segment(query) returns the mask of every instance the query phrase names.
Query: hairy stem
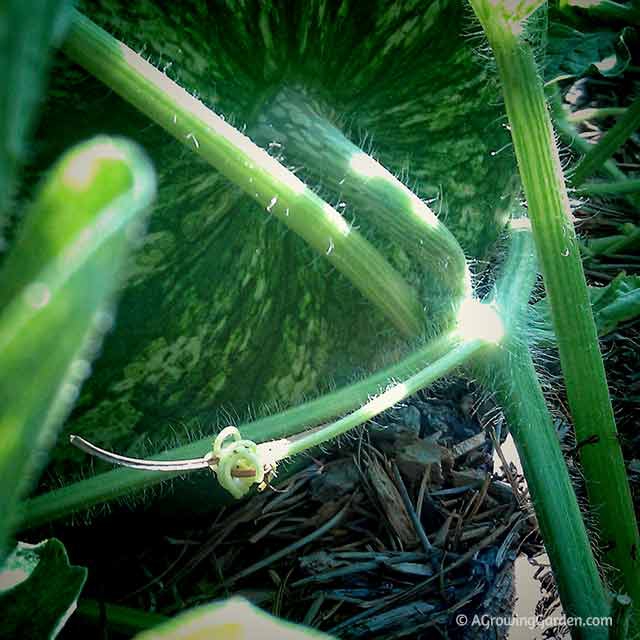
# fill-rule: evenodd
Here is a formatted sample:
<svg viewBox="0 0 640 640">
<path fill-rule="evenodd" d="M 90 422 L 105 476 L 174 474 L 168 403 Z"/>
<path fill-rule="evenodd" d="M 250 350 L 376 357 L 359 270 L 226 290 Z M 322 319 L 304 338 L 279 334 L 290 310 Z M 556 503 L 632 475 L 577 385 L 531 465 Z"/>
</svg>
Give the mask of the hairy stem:
<svg viewBox="0 0 640 640">
<path fill-rule="evenodd" d="M 478 354 L 486 343 L 480 339 L 474 339 L 464 342 L 440 358 L 406 380 L 389 388 L 354 412 L 330 424 L 289 439 L 282 439 L 264 444 L 268 462 L 274 463 L 318 446 L 338 437 L 367 421 L 453 371 Z"/>
<path fill-rule="evenodd" d="M 396 381 L 411 375 L 440 358 L 460 344 L 459 333 L 450 332 L 434 340 L 398 363 L 359 382 L 278 414 L 266 417 L 240 426 L 243 437 L 258 442 L 287 437 L 324 422 L 329 419 L 357 408 L 374 394 L 378 393 Z M 121 468 L 102 473 L 30 499 L 23 503 L 17 527 L 25 529 L 67 516 L 72 513 L 134 493 L 143 491 L 168 479 L 179 476 L 182 472 L 166 473 Z M 157 460 L 165 460 L 201 457 L 211 450 L 212 435 L 180 447 L 169 450 L 158 456 Z M 212 502 L 216 499 L 212 494 Z"/>
<path fill-rule="evenodd" d="M 344 220 L 338 212 L 309 189 L 299 179 L 265 151 L 128 47 L 114 38 L 78 12 L 74 12 L 71 28 L 63 47 L 65 53 L 176 138 L 203 158 L 325 257 L 359 289 L 361 293 L 384 313 L 398 330 L 409 336 L 422 334 L 424 327 L 422 307 L 415 293 L 377 250 Z"/>
<path fill-rule="evenodd" d="M 478 368 L 480 378 L 484 380 L 487 387 L 494 391 L 506 417 L 521 460 L 541 534 L 549 557 L 565 614 L 585 620 L 590 617 L 607 617 L 610 613 L 610 605 L 600 577 L 576 497 L 560 447 L 558 437 L 546 405 L 530 354 L 525 344 L 516 339 L 508 341 Z M 608 629 L 594 626 L 571 630 L 574 638 L 608 639 Z"/>
<path fill-rule="evenodd" d="M 536 269 L 535 247 L 530 232 L 523 225 L 513 230 L 509 255 L 497 287 L 494 301 L 505 322 L 506 337 L 504 343 L 487 353 L 476 363 L 476 370 L 484 385 L 493 391 L 505 414 L 520 457 L 540 529 L 551 564 L 566 615 L 585 619 L 590 616 L 604 617 L 609 615 L 610 605 L 600 577 L 576 497 L 560 447 L 559 441 L 538 380 L 528 348 L 522 340 L 528 299 L 535 283 Z M 578 638 L 607 638 L 607 628 L 595 626 L 571 632 Z"/>
<path fill-rule="evenodd" d="M 593 442 L 581 447 L 581 459 L 591 507 L 598 520 L 602 542 L 606 549 L 606 560 L 613 566 L 610 576 L 613 584 L 631 596 L 637 608 L 640 604 L 640 540 L 625 466 L 618 438 L 601 354 L 561 166 L 545 101 L 543 88 L 530 47 L 519 38 L 520 25 L 512 23 L 488 0 L 470 0 L 494 51 L 501 79 L 516 155 L 527 199 L 534 237 L 550 304 L 567 394 L 578 442 Z"/>
<path fill-rule="evenodd" d="M 279 146 L 288 162 L 302 165 L 305 171 L 357 209 L 371 214 L 370 220 L 382 233 L 391 237 L 395 243 L 408 249 L 451 293 L 449 305 L 471 293 L 470 276 L 463 250 L 455 238 L 425 203 L 378 162 L 348 139 L 322 112 L 322 107 L 300 89 L 285 87 L 273 96 L 250 132 L 252 139 L 263 145 Z"/>
</svg>

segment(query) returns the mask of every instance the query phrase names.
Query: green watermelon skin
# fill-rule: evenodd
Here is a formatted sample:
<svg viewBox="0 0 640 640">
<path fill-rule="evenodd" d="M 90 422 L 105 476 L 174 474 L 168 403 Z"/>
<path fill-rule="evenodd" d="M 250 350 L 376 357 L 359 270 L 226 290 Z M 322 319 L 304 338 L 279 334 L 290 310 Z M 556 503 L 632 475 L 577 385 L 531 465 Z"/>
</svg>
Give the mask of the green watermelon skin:
<svg viewBox="0 0 640 640">
<path fill-rule="evenodd" d="M 294 404 L 399 358 L 411 346 L 343 277 L 275 219 L 195 155 L 187 145 L 180 144 L 88 74 L 59 55 L 35 145 L 31 180 L 68 146 L 98 132 L 122 135 L 135 139 L 150 153 L 158 173 L 159 193 L 146 240 L 136 252 L 113 329 L 65 429 L 121 452 L 159 449 L 169 441 L 211 432 L 222 414 L 224 422 Z M 497 81 L 474 50 L 479 43 L 463 35 L 473 27 L 464 4 L 448 0 L 416 1 L 200 1 L 166 2 L 101 0 L 78 7 L 93 20 L 147 58 L 218 113 L 255 138 L 275 97 L 287 87 L 316 104 L 324 119 L 355 144 L 370 152 L 425 199 L 442 196 L 434 205 L 471 258 L 488 256 L 506 218 L 516 168 L 510 150 L 494 153 L 508 144 Z M 347 205 L 345 213 L 424 296 L 426 333 L 448 321 L 448 305 L 432 305 L 445 294 L 417 261 L 367 220 L 367 210 L 354 210 Z M 282 158 L 335 206 L 341 195 L 325 187 L 304 165 L 305 121 L 299 124 L 298 156 Z M 60 471 L 71 472 L 84 455 L 59 445 L 55 454 Z M 295 112 L 281 114 L 296 136 Z M 309 153 L 329 153 L 309 140 Z"/>
</svg>

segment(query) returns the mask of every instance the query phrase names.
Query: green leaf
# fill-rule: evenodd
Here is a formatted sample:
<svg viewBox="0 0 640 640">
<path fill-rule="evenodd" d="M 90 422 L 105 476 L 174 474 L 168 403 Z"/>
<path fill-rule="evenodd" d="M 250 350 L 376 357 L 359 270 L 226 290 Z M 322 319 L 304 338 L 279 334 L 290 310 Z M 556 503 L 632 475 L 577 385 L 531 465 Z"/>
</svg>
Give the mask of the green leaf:
<svg viewBox="0 0 640 640">
<path fill-rule="evenodd" d="M 90 363 L 96 352 L 102 335 L 111 323 L 112 298 L 133 239 L 139 236 L 144 211 L 153 198 L 155 183 L 152 168 L 138 147 L 126 141 L 102 137 L 80 145 L 69 152 L 56 164 L 39 192 L 0 275 L 0 514 L 0 562 L 6 555 L 11 523 L 15 518 L 18 499 L 30 486 L 56 436 L 58 428 L 71 407 L 83 380 L 90 373 Z"/>
<path fill-rule="evenodd" d="M 56 539 L 50 539 L 35 545 L 19 542 L 0 572 L 0 637 L 6 640 L 31 638 L 36 639 L 55 638 L 75 609 L 77 599 L 85 583 L 87 571 L 84 567 L 70 565 L 63 543 Z"/>
<path fill-rule="evenodd" d="M 560 77 L 579 77 L 594 69 L 604 76 L 610 77 L 622 74 L 630 63 L 631 57 L 628 42 L 636 38 L 636 31 L 628 26 L 618 33 L 613 31 L 604 30 L 591 33 L 583 33 L 566 25 L 556 23 L 552 23 L 549 29 L 545 69 L 545 77 L 550 81 Z"/>
<path fill-rule="evenodd" d="M 235 597 L 221 603 L 215 603 L 193 609 L 160 626 L 135 636 L 135 640 L 200 640 L 205 638 L 209 640 L 240 640 L 252 638 L 277 638 L 281 640 L 301 640 L 305 639 L 330 640 L 331 636 L 319 632 L 315 630 L 281 620 L 271 616 L 242 598 Z"/>
<path fill-rule="evenodd" d="M 68 23 L 70 4 L 69 0 L 45 0 L 35 3 L 18 0 L 7 0 L 0 5 L 0 67 L 2 74 L 0 91 L 0 215 L 4 211 L 17 168 L 26 152 L 25 141 L 32 126 L 37 105 L 43 90 L 47 71 L 50 46 L 59 43 Z"/>
<path fill-rule="evenodd" d="M 589 287 L 589 293 L 599 336 L 603 336 L 613 331 L 623 322 L 634 319 L 640 315 L 640 276 L 630 276 L 620 273 L 610 284 L 604 287 Z M 549 311 L 547 297 L 534 305 L 534 309 L 537 339 L 548 344 L 554 341 L 553 333 Z"/>
<path fill-rule="evenodd" d="M 599 335 L 605 335 L 615 330 L 621 323 L 632 319 L 640 315 L 640 276 L 630 276 L 620 273 L 610 284 L 604 287 L 590 287 L 590 293 Z"/>
</svg>

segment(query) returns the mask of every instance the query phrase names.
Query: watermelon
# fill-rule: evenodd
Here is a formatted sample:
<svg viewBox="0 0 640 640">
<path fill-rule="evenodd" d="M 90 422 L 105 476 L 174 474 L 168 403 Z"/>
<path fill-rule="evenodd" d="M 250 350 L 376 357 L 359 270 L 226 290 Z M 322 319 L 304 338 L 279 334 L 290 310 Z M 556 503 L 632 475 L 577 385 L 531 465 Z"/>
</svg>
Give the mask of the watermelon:
<svg viewBox="0 0 640 640">
<path fill-rule="evenodd" d="M 119 452 L 157 451 L 170 442 L 214 432 L 215 425 L 293 405 L 397 359 L 416 342 L 405 338 L 339 273 L 238 188 L 89 74 L 58 54 L 42 115 L 27 184 L 68 146 L 99 132 L 130 137 L 146 148 L 158 172 L 159 193 L 146 238 L 137 252 L 123 291 L 115 323 L 65 429 Z M 416 256 L 375 220 L 375 205 L 368 206 L 366 194 L 352 202 L 343 197 L 328 141 L 331 137 L 374 156 L 437 211 L 471 259 L 489 256 L 508 214 L 516 171 L 495 75 L 476 50 L 481 43 L 468 35 L 472 25 L 468 10 L 459 0 L 308 0 L 304 2 L 227 0 L 185 0 L 181 2 L 98 0 L 78 5 L 87 16 L 138 52 L 296 172 L 362 232 L 421 295 L 428 334 L 450 321 L 446 293 Z M 73 471 L 84 456 L 61 443 L 54 452 L 59 471 Z"/>
</svg>

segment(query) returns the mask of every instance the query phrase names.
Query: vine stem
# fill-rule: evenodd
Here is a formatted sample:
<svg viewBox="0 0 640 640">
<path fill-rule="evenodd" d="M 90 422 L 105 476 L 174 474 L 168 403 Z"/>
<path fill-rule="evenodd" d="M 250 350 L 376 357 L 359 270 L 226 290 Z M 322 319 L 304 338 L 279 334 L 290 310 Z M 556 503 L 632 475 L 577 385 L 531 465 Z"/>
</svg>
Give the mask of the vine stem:
<svg viewBox="0 0 640 640">
<path fill-rule="evenodd" d="M 367 220 L 398 246 L 403 246 L 425 266 L 427 272 L 438 280 L 449 293 L 447 306 L 454 306 L 472 291 L 470 274 L 463 250 L 453 235 L 427 204 L 377 161 L 350 140 L 322 111 L 312 98 L 299 88 L 283 87 L 272 97 L 251 129 L 251 137 L 261 145 L 278 144 L 289 163 L 304 166 L 305 174 L 310 180 L 317 180 L 347 201 L 350 206 L 367 213 Z"/>
<path fill-rule="evenodd" d="M 590 617 L 605 619 L 610 615 L 611 609 L 608 597 L 601 580 L 582 516 L 562 453 L 556 430 L 549 414 L 530 354 L 525 343 L 516 339 L 506 342 L 477 367 L 478 378 L 493 392 L 505 415 L 521 461 L 539 527 L 552 568 L 565 615 L 586 621 Z M 573 638 L 608 640 L 608 628 L 593 626 L 578 630 L 572 628 Z"/>
<path fill-rule="evenodd" d="M 261 456 L 267 465 L 273 465 L 289 457 L 297 455 L 343 435 L 412 395 L 437 380 L 447 375 L 478 354 L 481 349 L 487 345 L 482 339 L 471 339 L 462 343 L 419 372 L 400 383 L 393 386 L 365 404 L 361 408 L 334 422 L 293 437 L 269 442 L 260 445 Z"/>
<path fill-rule="evenodd" d="M 392 407 L 437 380 L 450 373 L 476 355 L 486 343 L 480 337 L 467 340 L 462 339 L 461 343 L 417 373 L 400 383 L 394 384 L 358 409 L 338 420 L 285 438 L 267 441 L 258 446 L 260 460 L 265 468 L 275 469 L 278 462 L 324 444 L 346 433 Z M 215 459 L 203 457 L 188 460 L 150 461 L 123 456 L 103 450 L 78 436 L 71 435 L 71 443 L 88 453 L 111 463 L 134 469 L 169 473 L 178 471 L 183 473 L 208 467 Z M 250 477 L 256 473 L 248 472 L 237 477 Z"/>
<path fill-rule="evenodd" d="M 244 438 L 259 442 L 291 436 L 341 414 L 355 409 L 395 381 L 409 376 L 433 362 L 460 344 L 460 333 L 451 331 L 431 341 L 397 363 L 362 380 L 336 391 L 274 415 L 269 416 L 238 426 Z M 161 473 L 124 468 L 120 468 L 92 476 L 52 491 L 34 497 L 22 503 L 16 526 L 22 529 L 30 528 L 64 517 L 81 510 L 150 488 L 166 480 L 182 475 L 183 471 Z M 168 450 L 156 457 L 160 460 L 175 460 L 183 458 L 200 458 L 211 449 L 211 435 L 182 446 Z"/>
<path fill-rule="evenodd" d="M 249 468 L 231 468 L 231 476 L 237 479 L 246 479 L 248 484 L 243 484 L 243 491 L 233 492 L 234 487 L 217 470 L 218 481 L 237 498 L 242 497 L 253 483 L 254 476 L 260 476 L 254 481 L 260 483 L 265 471 L 275 472 L 278 462 L 319 446 L 350 431 L 458 368 L 473 357 L 490 342 L 485 335 L 474 330 L 474 335 L 468 335 L 468 318 L 460 323 L 455 333 L 460 333 L 459 342 L 446 353 L 401 383 L 390 382 L 392 386 L 348 415 L 334 422 L 294 434 L 287 438 L 267 441 L 257 446 L 246 438 L 247 428 L 242 442 L 248 443 L 258 454 Z M 214 442 L 214 457 L 207 455 L 192 459 L 176 460 L 144 460 L 120 455 L 102 449 L 78 436 L 72 435 L 71 443 L 88 453 L 113 464 L 137 471 L 160 472 L 166 478 L 167 474 L 178 475 L 212 466 L 224 466 L 224 452 L 217 456 Z M 225 431 L 232 430 L 240 436 L 239 429 L 229 426 L 216 439 L 224 438 Z M 77 500 L 80 496 L 78 491 L 80 483 L 75 483 Z M 57 501 L 56 492 L 52 492 L 53 501 Z M 501 323 L 496 315 L 492 320 Z M 234 444 L 229 447 L 233 455 Z M 85 501 L 82 506 L 88 506 Z"/>
<path fill-rule="evenodd" d="M 377 250 L 332 207 L 313 192 L 298 178 L 265 151 L 128 47 L 114 38 L 83 15 L 75 11 L 63 49 L 66 54 L 209 163 L 298 235 L 346 276 L 361 293 L 384 313 L 394 326 L 407 336 L 422 335 L 424 326 L 422 306 L 413 290 Z"/>
<path fill-rule="evenodd" d="M 531 49 L 520 37 L 522 25 L 510 18 L 507 3 L 495 3 L 490 0 L 469 0 L 492 46 L 500 76 L 517 159 L 528 204 L 529 213 L 551 311 L 568 398 L 578 443 L 594 442 L 581 447 L 581 460 L 591 506 L 599 524 L 601 542 L 605 547 L 605 559 L 614 569 L 608 573 L 613 585 L 631 596 L 637 608 L 640 603 L 640 539 L 624 462 L 618 439 L 602 358 L 560 161 L 544 96 L 544 92 Z"/>
<path fill-rule="evenodd" d="M 533 238 L 523 218 L 512 228 L 509 253 L 494 295 L 494 304 L 505 321 L 505 341 L 475 362 L 474 370 L 486 389 L 493 392 L 504 413 L 519 454 L 538 523 L 552 567 L 565 613 L 585 620 L 589 617 L 608 617 L 610 612 L 609 600 L 602 583 L 570 477 L 562 453 L 557 435 L 525 340 L 528 302 L 537 278 L 537 262 Z M 571 629 L 579 638 L 608 638 L 608 628 L 592 626 L 581 630 Z"/>
</svg>

